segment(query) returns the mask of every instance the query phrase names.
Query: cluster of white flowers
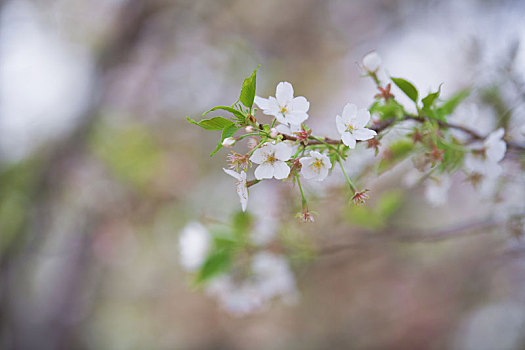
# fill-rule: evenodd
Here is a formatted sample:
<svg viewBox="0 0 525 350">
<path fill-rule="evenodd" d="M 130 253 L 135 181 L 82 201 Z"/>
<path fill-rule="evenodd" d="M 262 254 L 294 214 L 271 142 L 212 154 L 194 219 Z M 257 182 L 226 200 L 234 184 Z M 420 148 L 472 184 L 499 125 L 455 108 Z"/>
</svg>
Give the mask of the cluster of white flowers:
<svg viewBox="0 0 525 350">
<path fill-rule="evenodd" d="M 252 256 L 249 274 L 240 280 L 232 271 L 215 277 L 205 286 L 207 294 L 216 297 L 224 308 L 233 314 L 242 315 L 259 309 L 276 297 L 281 297 L 287 300 L 295 300 L 298 293 L 296 288 L 295 279 L 286 259 L 281 256 L 262 250 Z M 182 231 L 179 238 L 180 263 L 187 272 L 196 272 L 203 264 L 211 248 L 212 237 L 207 229 L 198 222 L 190 222 Z"/>
<path fill-rule="evenodd" d="M 281 82 L 277 85 L 275 97 L 263 98 L 255 96 L 254 102 L 262 110 L 264 114 L 274 116 L 280 124 L 271 129 L 270 137 L 276 138 L 279 133 L 291 136 L 304 130 L 302 123 L 308 119 L 308 112 L 310 104 L 304 96 L 294 97 L 293 86 L 288 82 Z M 291 142 L 284 141 L 273 141 L 264 143 L 254 150 L 249 159 L 252 162 L 258 165 L 255 170 L 254 175 L 257 180 L 272 179 L 282 180 L 289 177 L 291 169 L 289 164 L 293 159 L 294 147 Z M 365 127 L 371 119 L 370 112 L 365 109 L 359 109 L 354 105 L 349 103 L 344 106 L 342 116 L 336 115 L 336 125 L 343 143 L 350 148 L 354 149 L 357 141 L 369 140 L 378 134 L 374 131 Z M 308 156 L 304 156 L 298 159 L 301 166 L 301 174 L 305 179 L 321 181 L 327 177 L 332 165 L 331 160 L 323 153 L 316 151 L 310 151 Z M 237 179 L 236 186 L 243 210 L 246 210 L 248 198 L 247 181 L 245 172 L 238 173 L 232 170 L 223 169 L 226 173 Z M 231 147 L 237 141 L 233 138 L 226 138 L 223 142 L 223 147 Z M 254 132 L 252 126 L 246 132 Z M 374 63 L 375 59 L 368 63 Z"/>
</svg>

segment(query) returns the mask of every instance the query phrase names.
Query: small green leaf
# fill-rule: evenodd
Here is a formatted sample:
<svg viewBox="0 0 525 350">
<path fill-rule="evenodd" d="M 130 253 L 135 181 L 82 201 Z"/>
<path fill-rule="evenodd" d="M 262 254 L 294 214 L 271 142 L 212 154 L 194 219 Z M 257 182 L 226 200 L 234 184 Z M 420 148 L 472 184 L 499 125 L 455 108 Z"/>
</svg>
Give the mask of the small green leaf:
<svg viewBox="0 0 525 350">
<path fill-rule="evenodd" d="M 406 80 L 401 78 L 397 78 L 391 77 L 392 81 L 413 101 L 417 103 L 418 97 L 418 92 L 414 85 Z"/>
<path fill-rule="evenodd" d="M 225 127 L 222 131 L 221 137 L 219 143 L 218 141 L 217 148 L 210 154 L 210 158 L 211 157 L 223 147 L 222 144 L 223 140 L 227 138 L 228 137 L 232 137 L 236 132 L 239 128 L 232 123 L 231 125 Z"/>
<path fill-rule="evenodd" d="M 252 108 L 255 95 L 256 87 L 256 73 L 259 66 L 253 71 L 253 72 L 250 77 L 246 78 L 243 83 L 241 92 L 240 96 L 240 100 L 243 104 L 245 106 L 251 109 Z"/>
<path fill-rule="evenodd" d="M 203 113 L 202 117 L 209 113 L 216 110 L 224 110 L 229 112 L 233 114 L 237 119 L 239 124 L 244 124 L 246 120 L 246 115 L 242 112 L 232 107 L 226 106 L 217 106 L 212 108 L 208 111 L 204 113 Z"/>
<path fill-rule="evenodd" d="M 205 119 L 198 122 L 195 121 L 188 117 L 187 116 L 187 120 L 191 123 L 201 127 L 207 130 L 222 130 L 227 127 L 233 125 L 233 122 L 225 118 L 221 117 L 216 117 L 209 119 Z"/>
<path fill-rule="evenodd" d="M 196 277 L 196 283 L 202 283 L 217 275 L 218 275 L 227 270 L 230 265 L 232 252 L 231 250 L 220 249 L 212 252 L 206 259 L 199 271 Z"/>
<path fill-rule="evenodd" d="M 439 97 L 441 91 L 441 87 L 442 85 L 441 83 L 437 91 L 433 93 L 429 93 L 426 97 L 422 99 L 423 106 L 423 110 L 427 110 L 428 109 L 434 104 L 435 100 Z"/>
<path fill-rule="evenodd" d="M 440 116 L 445 116 L 450 115 L 461 102 L 468 97 L 470 93 L 470 89 L 464 89 L 459 92 L 443 103 L 437 110 L 438 114 L 442 115 Z"/>
<path fill-rule="evenodd" d="M 405 112 L 403 106 L 398 103 L 394 100 L 390 100 L 384 104 L 378 101 L 377 101 L 371 106 L 369 110 L 371 114 L 378 114 L 381 120 L 386 120 L 394 118 L 395 119 L 400 119 L 404 116 Z"/>
</svg>

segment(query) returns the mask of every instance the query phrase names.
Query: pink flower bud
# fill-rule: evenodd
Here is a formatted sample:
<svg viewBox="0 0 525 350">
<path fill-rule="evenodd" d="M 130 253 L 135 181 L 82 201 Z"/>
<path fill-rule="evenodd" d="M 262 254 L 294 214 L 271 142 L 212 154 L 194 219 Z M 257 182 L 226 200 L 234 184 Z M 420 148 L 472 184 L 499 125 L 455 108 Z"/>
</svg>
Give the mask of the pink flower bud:
<svg viewBox="0 0 525 350">
<path fill-rule="evenodd" d="M 250 133 L 254 132 L 255 128 L 252 126 L 250 125 L 245 127 L 245 131 L 248 133 Z"/>
<path fill-rule="evenodd" d="M 276 138 L 279 134 L 279 133 L 276 128 L 272 128 L 270 131 L 270 135 L 272 138 Z"/>
</svg>

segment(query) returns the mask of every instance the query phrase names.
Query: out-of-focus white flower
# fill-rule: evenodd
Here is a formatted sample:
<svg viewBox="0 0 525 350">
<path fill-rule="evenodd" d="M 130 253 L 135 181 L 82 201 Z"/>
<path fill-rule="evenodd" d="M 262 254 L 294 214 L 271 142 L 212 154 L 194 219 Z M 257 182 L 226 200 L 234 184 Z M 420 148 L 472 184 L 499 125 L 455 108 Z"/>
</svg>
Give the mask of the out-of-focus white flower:
<svg viewBox="0 0 525 350">
<path fill-rule="evenodd" d="M 365 128 L 370 119 L 370 114 L 368 110 L 362 109 L 358 110 L 354 104 L 349 103 L 344 106 L 342 116 L 336 115 L 336 124 L 338 131 L 341 135 L 341 138 L 344 144 L 353 149 L 356 145 L 356 140 L 368 140 L 374 137 L 377 133 L 373 130 Z"/>
<path fill-rule="evenodd" d="M 249 125 L 245 127 L 245 131 L 248 133 L 250 133 L 254 132 L 255 128 L 251 125 Z"/>
<path fill-rule="evenodd" d="M 276 92 L 276 97 L 270 97 L 267 99 L 256 96 L 254 102 L 262 109 L 264 114 L 275 116 L 280 123 L 290 125 L 299 125 L 307 119 L 309 114 L 307 114 L 310 105 L 306 98 L 302 96 L 293 98 L 294 91 L 292 85 L 287 82 L 281 82 L 277 85 Z"/>
<path fill-rule="evenodd" d="M 192 222 L 187 224 L 180 234 L 179 239 L 180 261 L 182 266 L 189 271 L 195 271 L 202 265 L 210 248 L 211 238 L 206 228 L 201 224 L 197 222 Z"/>
<path fill-rule="evenodd" d="M 260 164 L 256 169 L 254 173 L 257 179 L 269 179 L 273 177 L 277 179 L 283 179 L 289 176 L 290 168 L 285 162 L 291 158 L 293 149 L 286 142 L 281 142 L 279 143 L 267 143 L 255 150 L 250 159 L 253 163 Z"/>
<path fill-rule="evenodd" d="M 304 157 L 300 159 L 301 166 L 301 174 L 307 179 L 314 179 L 320 181 L 324 180 L 328 174 L 329 170 L 332 166 L 330 160 L 327 156 L 316 151 L 310 151 L 310 157 Z"/>
<path fill-rule="evenodd" d="M 364 56 L 362 60 L 363 66 L 366 70 L 373 73 L 378 71 L 380 66 L 382 62 L 381 57 L 374 51 L 373 51 Z"/>
<path fill-rule="evenodd" d="M 223 140 L 222 145 L 223 147 L 230 148 L 236 143 L 236 139 L 232 137 L 228 137 Z"/>
<path fill-rule="evenodd" d="M 243 211 L 246 211 L 246 209 L 248 201 L 248 190 L 246 181 L 247 177 L 246 172 L 242 171 L 238 173 L 232 170 L 223 168 L 224 172 L 233 177 L 237 180 L 236 183 L 236 190 L 240 200 L 241 206 Z"/>
<path fill-rule="evenodd" d="M 256 254 L 253 258 L 251 266 L 251 275 L 244 280 L 239 281 L 228 275 L 222 275 L 212 280 L 208 286 L 207 290 L 208 294 L 217 297 L 219 301 L 226 310 L 237 315 L 243 315 L 258 310 L 275 297 L 282 297 L 292 300 L 296 298 L 297 293 L 294 276 L 287 262 L 284 258 L 268 252 L 261 252 Z"/>
<path fill-rule="evenodd" d="M 451 186 L 451 181 L 449 176 L 445 175 L 439 178 L 431 178 L 427 181 L 425 189 L 425 197 L 430 204 L 435 207 L 441 206 L 445 204 L 447 200 L 448 196 L 448 192 Z"/>
<path fill-rule="evenodd" d="M 499 128 L 488 135 L 483 144 L 485 149 L 485 153 L 489 161 L 497 163 L 503 159 L 505 155 L 506 149 L 506 143 L 502 139 L 505 132 L 503 128 Z"/>
<path fill-rule="evenodd" d="M 483 159 L 481 157 L 477 157 L 472 154 L 467 154 L 464 163 L 464 167 L 469 175 L 469 179 L 472 183 L 480 192 L 483 196 L 491 196 L 496 186 L 498 178 L 503 173 L 503 168 L 497 163 L 489 160 L 489 158 Z"/>
</svg>

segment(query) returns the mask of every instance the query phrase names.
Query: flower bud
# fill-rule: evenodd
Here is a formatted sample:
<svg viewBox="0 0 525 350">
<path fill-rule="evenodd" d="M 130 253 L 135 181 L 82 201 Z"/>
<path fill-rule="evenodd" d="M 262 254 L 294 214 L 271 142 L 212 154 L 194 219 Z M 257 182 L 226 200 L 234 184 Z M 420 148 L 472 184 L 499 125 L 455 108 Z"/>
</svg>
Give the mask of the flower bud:
<svg viewBox="0 0 525 350">
<path fill-rule="evenodd" d="M 236 139 L 232 137 L 228 137 L 223 140 L 222 145 L 223 147 L 230 148 L 235 144 L 236 140 Z"/>
<path fill-rule="evenodd" d="M 362 61 L 363 67 L 369 72 L 373 73 L 377 72 L 382 62 L 381 57 L 374 51 L 373 51 L 364 56 L 364 57 Z"/>
<path fill-rule="evenodd" d="M 276 128 L 272 128 L 270 131 L 270 137 L 275 138 L 279 135 L 279 133 L 277 129 Z"/>
<path fill-rule="evenodd" d="M 250 125 L 245 127 L 245 131 L 248 133 L 250 133 L 254 132 L 255 128 L 252 126 Z"/>
</svg>

